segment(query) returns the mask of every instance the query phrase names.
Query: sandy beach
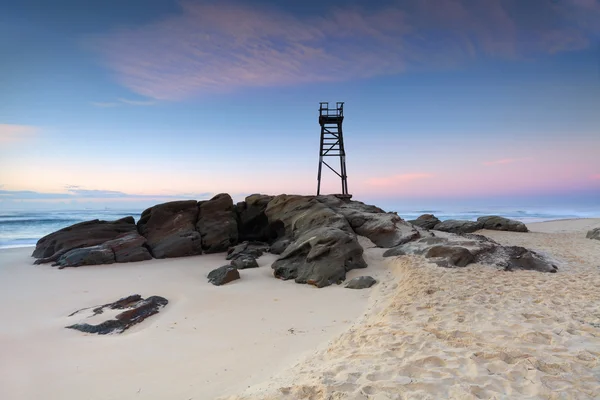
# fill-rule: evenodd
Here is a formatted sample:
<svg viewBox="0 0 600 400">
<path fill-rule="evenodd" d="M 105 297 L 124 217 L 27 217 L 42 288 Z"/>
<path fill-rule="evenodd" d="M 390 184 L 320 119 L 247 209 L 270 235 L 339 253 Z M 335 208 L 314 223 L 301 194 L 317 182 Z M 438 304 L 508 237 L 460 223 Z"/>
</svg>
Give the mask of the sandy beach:
<svg viewBox="0 0 600 400">
<path fill-rule="evenodd" d="M 529 224 L 529 233 L 478 231 L 502 244 L 524 246 L 555 259 L 560 269 L 556 274 L 522 271 L 506 272 L 477 264 L 455 269 L 441 268 L 413 255 L 383 259 L 383 251 L 362 238 L 368 269 L 351 271 L 348 278 L 368 274 L 380 282 L 368 290 L 350 290 L 338 285 L 321 289 L 273 279 L 270 265 L 277 256 L 267 255 L 259 259 L 260 268 L 241 271 L 242 279 L 218 288 L 208 284 L 205 277 L 210 270 L 226 263 L 223 254 L 59 270 L 46 265 L 34 266 L 30 248 L 0 250 L 0 321 L 0 399 L 213 399 L 219 397 L 230 399 L 502 399 L 507 398 L 592 399 L 600 393 L 600 242 L 584 238 L 587 230 L 600 225 L 600 219 L 580 219 Z M 67 316 L 77 309 L 106 303 L 134 293 L 167 297 L 169 304 L 158 314 L 120 335 L 96 336 L 63 328 L 75 320 Z"/>
</svg>

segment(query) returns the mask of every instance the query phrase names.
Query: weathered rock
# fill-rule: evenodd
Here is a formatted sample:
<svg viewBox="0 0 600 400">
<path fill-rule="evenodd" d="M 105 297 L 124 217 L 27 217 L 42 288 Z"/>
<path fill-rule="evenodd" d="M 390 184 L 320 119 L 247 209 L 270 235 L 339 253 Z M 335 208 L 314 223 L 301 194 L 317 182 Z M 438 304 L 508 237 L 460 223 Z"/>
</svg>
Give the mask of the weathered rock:
<svg viewBox="0 0 600 400">
<path fill-rule="evenodd" d="M 261 257 L 264 253 L 269 251 L 270 246 L 268 244 L 261 242 L 252 242 L 246 241 L 230 248 L 227 252 L 226 260 L 231 260 L 242 257 L 248 257 L 257 258 Z"/>
<path fill-rule="evenodd" d="M 464 247 L 458 246 L 437 245 L 428 249 L 425 255 L 426 258 L 444 258 L 444 262 L 441 266 L 447 266 L 464 267 L 473 262 L 475 258 L 471 252 Z"/>
<path fill-rule="evenodd" d="M 97 219 L 72 225 L 45 236 L 38 241 L 32 256 L 38 259 L 34 264 L 39 264 L 58 260 L 59 257 L 71 250 L 81 248 L 95 246 L 115 238 L 124 233 L 136 232 L 135 221 L 133 217 L 127 217 L 122 219 L 114 221 L 102 221 Z"/>
<path fill-rule="evenodd" d="M 92 325 L 84 322 L 71 325 L 65 328 L 78 330 L 87 333 L 102 334 L 117 333 L 121 333 L 132 326 L 141 322 L 145 319 L 159 312 L 159 310 L 168 304 L 168 300 L 159 296 L 152 296 L 145 299 L 138 295 L 132 295 L 114 302 L 100 306 L 79 310 L 71 314 L 69 318 L 83 311 L 92 310 L 93 314 L 89 317 L 104 313 L 104 308 L 120 310 L 124 310 L 113 319 L 109 319 L 97 325 Z"/>
<path fill-rule="evenodd" d="M 111 248 L 101 245 L 75 249 L 69 251 L 61 256 L 54 265 L 58 265 L 60 269 L 67 267 L 75 267 L 87 265 L 91 265 L 110 264 L 115 262 L 115 255 Z"/>
<path fill-rule="evenodd" d="M 291 238 L 292 242 L 272 265 L 275 276 L 281 279 L 294 279 L 298 283 L 307 283 L 320 287 L 342 282 L 345 278 L 346 272 L 355 268 L 365 268 L 366 264 L 362 256 L 363 250 L 359 244 L 353 231 L 345 218 L 311 196 L 280 195 L 274 198 L 269 204 L 265 212 L 270 222 L 281 221 L 284 227 L 286 236 Z"/>
<path fill-rule="evenodd" d="M 439 219 L 432 214 L 423 214 L 416 219 L 414 220 L 409 220 L 408 222 L 412 224 L 420 227 L 426 229 L 434 229 L 434 228 L 437 224 L 441 222 Z"/>
<path fill-rule="evenodd" d="M 288 246 L 290 245 L 291 241 L 289 238 L 283 238 L 279 239 L 270 246 L 270 253 L 279 255 L 283 253 Z"/>
<path fill-rule="evenodd" d="M 176 201 L 160 204 L 145 210 L 137 224 L 140 234 L 147 239 L 147 244 L 150 249 L 151 254 L 156 258 L 180 257 L 202 254 L 201 234 L 196 231 L 195 226 L 198 215 L 198 211 L 197 202 L 193 200 L 188 201 Z"/>
<path fill-rule="evenodd" d="M 484 216 L 478 218 L 477 221 L 483 224 L 483 229 L 496 230 L 505 231 L 524 232 L 528 232 L 528 229 L 524 223 L 519 221 L 513 220 L 498 216 Z"/>
<path fill-rule="evenodd" d="M 490 239 L 481 235 L 471 234 L 456 234 L 441 232 L 436 232 L 436 237 L 426 237 L 396 247 L 385 252 L 384 257 L 399 255 L 423 255 L 430 258 L 440 266 L 451 267 L 461 267 L 473 263 L 488 265 L 507 270 L 524 269 L 545 272 L 556 272 L 557 268 L 550 260 L 536 253 L 521 247 L 511 246 L 502 246 Z"/>
<path fill-rule="evenodd" d="M 434 229 L 439 231 L 455 233 L 471 233 L 476 231 L 482 229 L 483 225 L 481 222 L 470 221 L 464 220 L 447 220 L 442 222 L 435 225 Z"/>
<path fill-rule="evenodd" d="M 354 278 L 348 282 L 345 286 L 346 288 L 353 289 L 360 289 L 369 288 L 375 284 L 376 280 L 370 276 L 360 276 Z"/>
<path fill-rule="evenodd" d="M 380 247 L 389 248 L 411 241 L 420 237 L 420 233 L 414 227 L 403 220 L 395 213 L 387 213 L 378 207 L 367 205 L 361 202 L 341 199 L 329 194 L 329 196 L 318 196 L 317 198 L 321 203 L 325 204 L 337 213 L 343 215 L 346 219 L 355 233 L 368 238 L 375 244 Z"/>
<path fill-rule="evenodd" d="M 234 280 L 240 279 L 240 275 L 237 268 L 230 265 L 226 265 L 212 270 L 207 276 L 209 283 L 218 286 L 226 284 Z"/>
<path fill-rule="evenodd" d="M 145 245 L 147 239 L 135 232 L 131 232 L 120 235 L 114 239 L 103 243 L 102 246 L 109 248 L 113 251 L 116 263 L 135 262 L 153 259 Z"/>
<path fill-rule="evenodd" d="M 273 196 L 258 194 L 254 194 L 245 198 L 245 201 L 237 204 L 236 209 L 238 216 L 238 231 L 239 241 L 258 241 L 270 243 L 278 237 L 278 231 L 271 226 L 265 212 L 268 203 L 273 199 Z"/>
<path fill-rule="evenodd" d="M 212 253 L 223 252 L 238 242 L 238 234 L 237 217 L 232 200 L 229 194 L 222 193 L 215 196 L 211 199 L 200 203 L 198 219 L 196 225 L 196 229 L 200 234 L 202 238 L 202 247 L 205 253 Z"/>
<path fill-rule="evenodd" d="M 234 259 L 231 261 L 231 265 L 237 269 L 258 268 L 259 266 L 256 259 L 254 257 L 250 256 L 243 256 Z"/>
<path fill-rule="evenodd" d="M 599 228 L 595 228 L 587 232 L 586 238 L 600 240 L 600 226 Z"/>
</svg>

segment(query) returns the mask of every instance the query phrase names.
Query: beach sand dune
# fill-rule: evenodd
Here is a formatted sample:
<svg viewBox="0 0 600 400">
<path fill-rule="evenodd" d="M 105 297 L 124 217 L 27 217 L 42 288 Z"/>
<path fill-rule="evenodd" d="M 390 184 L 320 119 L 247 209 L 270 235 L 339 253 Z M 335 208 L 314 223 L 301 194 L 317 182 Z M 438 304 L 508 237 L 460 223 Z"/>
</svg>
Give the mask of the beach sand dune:
<svg viewBox="0 0 600 400">
<path fill-rule="evenodd" d="M 417 257 L 401 257 L 388 261 L 396 284 L 376 286 L 378 293 L 372 298 L 368 313 L 322 351 L 314 353 L 286 372 L 231 399 L 496 399 L 529 398 L 558 399 L 594 399 L 600 395 L 600 243 L 585 238 L 585 231 L 591 226 L 600 226 L 600 220 L 576 220 L 530 224 L 531 233 L 480 231 L 503 244 L 524 246 L 551 256 L 560 264 L 559 274 L 545 274 L 528 271 L 505 272 L 479 265 L 458 269 L 439 268 Z"/>
</svg>

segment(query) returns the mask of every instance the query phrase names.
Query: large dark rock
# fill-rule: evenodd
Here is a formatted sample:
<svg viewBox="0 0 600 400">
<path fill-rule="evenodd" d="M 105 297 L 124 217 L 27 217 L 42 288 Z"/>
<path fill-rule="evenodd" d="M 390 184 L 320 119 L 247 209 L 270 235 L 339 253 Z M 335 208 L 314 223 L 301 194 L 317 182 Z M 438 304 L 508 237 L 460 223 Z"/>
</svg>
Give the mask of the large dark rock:
<svg viewBox="0 0 600 400">
<path fill-rule="evenodd" d="M 215 196 L 210 200 L 199 203 L 199 214 L 196 229 L 200 234 L 202 238 L 202 247 L 205 253 L 212 253 L 225 252 L 230 247 L 238 243 L 238 234 L 237 217 L 232 199 L 229 194 L 222 193 Z"/>
<path fill-rule="evenodd" d="M 477 221 L 483 224 L 483 229 L 496 230 L 505 231 L 524 232 L 528 232 L 528 229 L 524 223 L 519 221 L 513 220 L 498 216 L 484 216 L 478 218 Z"/>
<path fill-rule="evenodd" d="M 285 231 L 285 235 L 292 241 L 272 266 L 275 276 L 281 279 L 294 279 L 298 283 L 306 283 L 321 287 L 345 281 L 346 272 L 355 268 L 365 268 L 366 264 L 362 256 L 363 250 L 347 220 L 342 216 L 312 196 L 281 195 L 274 198 L 269 204 L 266 210 L 266 214 L 270 222 L 281 221 Z"/>
<path fill-rule="evenodd" d="M 60 269 L 67 267 L 75 267 L 89 265 L 110 264 L 116 262 L 121 263 L 147 260 L 152 258 L 146 247 L 143 246 L 147 240 L 136 232 L 132 232 L 123 234 L 112 240 L 107 241 L 100 245 L 81 248 L 71 250 L 61 256 L 54 265 L 58 265 Z"/>
<path fill-rule="evenodd" d="M 348 282 L 345 286 L 346 288 L 353 289 L 362 289 L 369 288 L 374 285 L 376 281 L 373 277 L 369 276 L 360 276 L 354 278 Z"/>
<path fill-rule="evenodd" d="M 595 228 L 587 232 L 586 238 L 600 240 L 600 228 Z"/>
<path fill-rule="evenodd" d="M 282 237 L 284 238 L 279 239 L 271 245 L 269 251 L 273 254 L 278 254 L 276 255 L 282 254 L 292 241 L 288 238 Z"/>
<path fill-rule="evenodd" d="M 278 237 L 278 233 L 276 227 L 271 226 L 265 213 L 268 203 L 275 197 L 261 194 L 255 194 L 246 197 L 244 202 L 241 202 L 236 205 L 236 209 L 238 216 L 238 233 L 239 241 L 258 241 L 271 243 Z"/>
<path fill-rule="evenodd" d="M 335 212 L 344 216 L 356 234 L 367 237 L 375 244 L 380 247 L 389 248 L 405 243 L 418 238 L 421 236 L 419 232 L 415 227 L 403 220 L 396 213 L 387 213 L 378 207 L 367 205 L 361 202 L 341 199 L 332 195 L 316 197 L 320 202 L 325 204 Z"/>
<path fill-rule="evenodd" d="M 438 265 L 450 267 L 464 267 L 473 262 L 475 258 L 473 254 L 469 250 L 464 247 L 458 246 L 437 245 L 428 249 L 424 256 L 427 258 L 444 258 L 443 262 Z"/>
<path fill-rule="evenodd" d="M 65 328 L 78 330 L 87 333 L 102 334 L 117 333 L 121 333 L 132 326 L 141 322 L 145 319 L 159 312 L 159 310 L 168 304 L 168 300 L 159 296 L 152 296 L 145 299 L 138 295 L 132 295 L 114 302 L 100 306 L 79 310 L 68 316 L 71 317 L 81 312 L 92 310 L 90 317 L 103 313 L 105 309 L 124 310 L 113 319 L 109 319 L 99 324 L 92 325 L 84 322 L 71 325 Z"/>
<path fill-rule="evenodd" d="M 138 224 L 139 233 L 147 239 L 147 244 L 150 249 L 151 254 L 156 258 L 180 257 L 202 254 L 201 234 L 196 231 L 195 227 L 198 216 L 198 209 L 197 202 L 193 200 L 187 201 L 176 201 L 160 204 L 145 210 L 142 214 Z"/>
<path fill-rule="evenodd" d="M 432 214 L 423 214 L 416 219 L 414 220 L 409 220 L 408 222 L 412 224 L 420 227 L 426 229 L 434 229 L 434 228 L 437 224 L 441 222 L 439 219 Z"/>
<path fill-rule="evenodd" d="M 72 225 L 45 236 L 38 241 L 32 256 L 38 259 L 34 264 L 53 262 L 70 250 L 98 245 L 115 238 L 124 233 L 136 232 L 136 225 L 133 217 L 128 217 L 114 221 L 102 221 L 97 219 Z"/>
<path fill-rule="evenodd" d="M 455 233 L 470 233 L 474 232 L 483 228 L 483 223 L 479 222 L 464 220 L 447 220 L 442 222 L 435 225 L 434 229 L 439 231 Z"/>
<path fill-rule="evenodd" d="M 220 267 L 213 270 L 207 275 L 208 281 L 214 285 L 218 286 L 226 284 L 234 280 L 240 279 L 240 275 L 237 268 L 230 265 L 226 265 L 221 267 Z"/>
</svg>

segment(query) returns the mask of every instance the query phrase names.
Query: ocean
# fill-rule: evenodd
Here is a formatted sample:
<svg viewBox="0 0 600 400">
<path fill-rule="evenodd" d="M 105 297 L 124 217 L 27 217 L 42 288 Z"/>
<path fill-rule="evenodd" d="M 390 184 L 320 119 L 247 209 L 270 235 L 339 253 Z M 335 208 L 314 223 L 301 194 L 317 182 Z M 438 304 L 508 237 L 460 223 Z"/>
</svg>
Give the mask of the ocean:
<svg viewBox="0 0 600 400">
<path fill-rule="evenodd" d="M 46 211 L 41 212 L 23 211 L 0 211 L 0 249 L 8 248 L 34 246 L 39 239 L 48 234 L 65 227 L 81 222 L 94 219 L 109 220 L 114 220 L 129 216 L 133 216 L 137 222 L 143 210 L 114 210 L 98 210 Z M 476 220 L 479 216 L 490 215 L 498 215 L 528 223 L 562 219 L 587 218 L 600 218 L 600 207 L 592 209 L 579 210 L 559 209 L 534 209 L 520 210 L 516 208 L 499 207 L 487 208 L 479 209 L 456 209 L 452 210 L 434 209 L 413 210 L 409 208 L 388 209 L 397 212 L 399 216 L 407 220 L 414 219 L 423 214 L 435 214 L 440 220 L 457 219 Z"/>
</svg>

